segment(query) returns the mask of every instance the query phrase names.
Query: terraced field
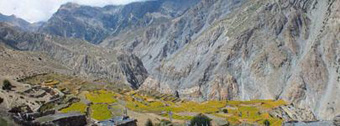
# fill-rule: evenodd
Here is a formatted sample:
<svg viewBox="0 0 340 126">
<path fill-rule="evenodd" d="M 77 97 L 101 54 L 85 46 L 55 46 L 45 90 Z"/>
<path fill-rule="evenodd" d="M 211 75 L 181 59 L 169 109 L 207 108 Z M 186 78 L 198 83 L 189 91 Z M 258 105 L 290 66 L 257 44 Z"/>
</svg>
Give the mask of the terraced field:
<svg viewBox="0 0 340 126">
<path fill-rule="evenodd" d="M 237 101 L 208 101 L 200 103 L 197 102 L 180 100 L 170 95 L 146 93 L 146 91 L 131 91 L 124 93 L 119 93 L 108 91 L 102 90 L 97 91 L 86 93 L 86 97 L 93 105 L 90 106 L 91 113 L 91 117 L 97 120 L 103 120 L 111 118 L 112 115 L 121 115 L 124 108 L 125 107 L 130 110 L 141 113 L 153 113 L 163 117 L 169 117 L 169 112 L 172 112 L 172 118 L 179 120 L 189 120 L 197 114 L 202 113 L 206 114 L 213 118 L 223 118 L 232 124 L 236 125 L 247 122 L 253 124 L 262 124 L 265 120 L 269 121 L 271 125 L 282 125 L 283 120 L 276 118 L 270 116 L 268 112 L 274 108 L 287 104 L 281 100 L 276 101 L 270 100 Z M 76 107 L 73 107 L 80 103 L 75 103 L 76 105 L 72 105 L 68 108 L 64 109 L 70 111 L 70 109 L 74 109 L 73 111 L 84 112 Z M 117 111 L 113 111 L 112 107 L 118 107 Z M 119 108 L 118 106 L 124 106 Z"/>
<path fill-rule="evenodd" d="M 77 96 L 81 99 L 80 101 L 72 104 L 66 108 L 61 109 L 60 112 L 64 113 L 73 112 L 78 112 L 85 113 L 93 119 L 100 121 L 112 118 L 114 116 L 122 116 L 124 109 L 139 113 L 151 113 L 162 118 L 168 118 L 170 111 L 173 119 L 178 120 L 188 121 L 194 116 L 201 113 L 205 114 L 215 121 L 218 120 L 228 122 L 233 125 L 237 125 L 242 123 L 255 124 L 263 124 L 265 120 L 269 121 L 271 125 L 281 125 L 283 121 L 282 119 L 273 117 L 269 114 L 270 111 L 280 106 L 286 105 L 286 102 L 282 100 L 263 100 L 241 101 L 215 101 L 197 102 L 179 99 L 172 95 L 166 94 L 162 94 L 157 92 L 140 90 L 134 91 L 125 88 L 113 89 L 106 89 L 104 85 L 100 85 L 102 89 L 96 88 L 88 91 L 80 90 L 86 87 L 86 83 L 91 83 L 84 81 L 79 86 L 79 81 L 74 81 L 76 79 L 68 78 L 72 80 L 50 77 L 45 75 L 46 78 L 40 77 L 38 82 L 45 82 L 54 83 L 53 86 L 58 87 L 62 84 L 62 88 Z M 33 82 L 38 80 L 32 78 L 29 82 Z M 69 83 L 73 81 L 77 83 Z M 68 82 L 68 86 L 64 84 Z"/>
</svg>

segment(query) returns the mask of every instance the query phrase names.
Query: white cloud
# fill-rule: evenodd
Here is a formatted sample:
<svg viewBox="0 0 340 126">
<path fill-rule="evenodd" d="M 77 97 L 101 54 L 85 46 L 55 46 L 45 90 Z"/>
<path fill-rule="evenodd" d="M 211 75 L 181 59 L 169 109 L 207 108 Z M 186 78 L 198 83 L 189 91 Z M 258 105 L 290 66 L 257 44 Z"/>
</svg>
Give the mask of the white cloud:
<svg viewBox="0 0 340 126">
<path fill-rule="evenodd" d="M 52 16 L 52 14 L 56 12 L 60 6 L 60 5 L 64 4 L 68 2 L 72 2 L 84 5 L 96 6 L 115 5 L 125 4 L 138 1 L 143 1 L 141 0 L 0 0 L 0 13 L 7 15 L 16 15 L 16 16 L 24 19 L 30 22 L 46 21 L 47 20 Z"/>
</svg>

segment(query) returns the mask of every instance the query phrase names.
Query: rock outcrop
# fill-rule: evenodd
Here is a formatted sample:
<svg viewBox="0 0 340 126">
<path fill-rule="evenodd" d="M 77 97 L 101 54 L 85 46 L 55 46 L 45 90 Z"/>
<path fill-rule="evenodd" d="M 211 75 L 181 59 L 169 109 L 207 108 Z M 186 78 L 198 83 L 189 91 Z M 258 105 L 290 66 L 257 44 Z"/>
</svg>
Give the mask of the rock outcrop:
<svg viewBox="0 0 340 126">
<path fill-rule="evenodd" d="M 277 108 L 272 111 L 271 111 L 270 115 L 274 116 L 272 117 L 277 117 L 282 118 L 287 121 L 301 121 L 310 122 L 315 121 L 317 120 L 313 113 L 309 110 L 301 108 L 298 108 L 293 105 L 285 105 L 287 106 L 282 106 Z"/>
<path fill-rule="evenodd" d="M 340 115 L 336 116 L 335 116 L 333 120 L 333 124 L 336 126 L 340 126 Z"/>
</svg>

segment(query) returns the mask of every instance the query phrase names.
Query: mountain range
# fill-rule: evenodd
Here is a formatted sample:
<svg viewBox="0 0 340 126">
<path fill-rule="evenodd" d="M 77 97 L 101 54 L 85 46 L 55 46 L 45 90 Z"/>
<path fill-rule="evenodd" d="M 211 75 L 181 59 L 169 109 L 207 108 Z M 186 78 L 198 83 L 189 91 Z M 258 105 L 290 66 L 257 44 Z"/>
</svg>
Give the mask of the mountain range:
<svg viewBox="0 0 340 126">
<path fill-rule="evenodd" d="M 10 76 L 15 78 L 41 72 L 54 72 L 97 79 L 104 78 L 116 83 L 124 83 L 135 89 L 155 90 L 166 94 L 178 94 L 180 98 L 198 101 L 221 100 L 283 99 L 297 107 L 311 111 L 318 119 L 329 120 L 340 114 L 340 85 L 340 0 L 200 0 L 158 0 L 156 1 L 137 2 L 124 5 L 110 5 L 103 7 L 93 7 L 70 3 L 62 5 L 56 13 L 46 22 L 31 24 L 17 17 L 0 15 L 0 58 L 3 62 L 0 69 L 1 76 Z M 11 63 L 11 69 L 6 65 Z"/>
</svg>

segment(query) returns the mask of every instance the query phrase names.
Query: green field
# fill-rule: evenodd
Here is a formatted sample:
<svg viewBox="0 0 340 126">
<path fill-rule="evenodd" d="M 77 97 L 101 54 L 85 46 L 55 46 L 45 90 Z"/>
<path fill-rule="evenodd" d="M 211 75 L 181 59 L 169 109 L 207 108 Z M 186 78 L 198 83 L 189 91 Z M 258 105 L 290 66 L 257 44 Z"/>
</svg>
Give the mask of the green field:
<svg viewBox="0 0 340 126">
<path fill-rule="evenodd" d="M 78 103 L 74 103 L 70 106 L 67 108 L 61 110 L 61 112 L 66 113 L 73 112 L 77 112 L 84 113 L 85 115 L 86 111 L 87 105 L 83 103 L 79 102 Z"/>
</svg>

